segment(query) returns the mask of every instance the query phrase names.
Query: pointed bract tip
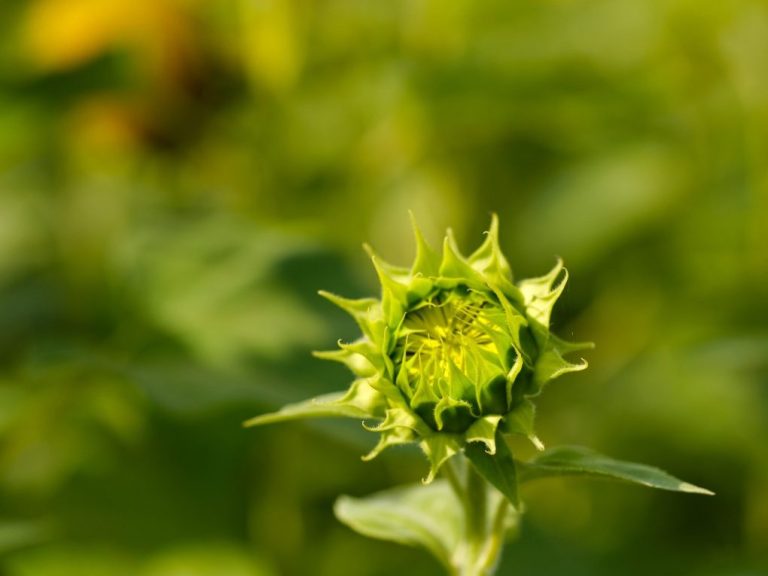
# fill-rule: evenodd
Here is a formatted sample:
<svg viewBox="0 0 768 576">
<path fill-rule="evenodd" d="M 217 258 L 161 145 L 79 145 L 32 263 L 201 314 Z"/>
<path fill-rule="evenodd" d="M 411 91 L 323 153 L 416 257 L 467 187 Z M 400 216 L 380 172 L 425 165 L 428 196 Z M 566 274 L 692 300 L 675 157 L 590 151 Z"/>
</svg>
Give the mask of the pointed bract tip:
<svg viewBox="0 0 768 576">
<path fill-rule="evenodd" d="M 458 247 L 456 240 L 455 234 L 452 227 L 447 227 L 445 236 L 444 243 L 449 243 L 453 249 L 457 252 L 459 252 Z"/>
<path fill-rule="evenodd" d="M 349 355 L 349 351 L 342 349 L 337 350 L 315 350 L 311 351 L 311 355 L 316 358 L 326 360 L 337 360 L 344 356 Z"/>
<path fill-rule="evenodd" d="M 413 211 L 414 210 L 409 209 L 408 211 L 409 217 L 413 229 L 418 229 L 418 227 L 415 215 Z"/>
<path fill-rule="evenodd" d="M 343 309 L 347 310 L 353 306 L 355 302 L 354 300 L 340 296 L 332 292 L 324 290 L 319 290 L 318 295 L 332 303 L 337 306 Z"/>
<path fill-rule="evenodd" d="M 433 276 L 438 274 L 439 270 L 439 259 L 430 245 L 424 237 L 419 227 L 413 212 L 409 211 L 411 218 L 412 229 L 416 245 L 416 253 L 414 261 L 411 267 L 411 274 L 414 276 L 420 275 L 425 276 Z"/>
<path fill-rule="evenodd" d="M 503 257 L 503 256 L 499 247 L 499 221 L 497 216 L 494 212 L 491 215 L 491 220 L 489 228 L 485 233 L 490 240 L 492 253 L 495 255 Z"/>
<path fill-rule="evenodd" d="M 499 221 L 496 213 L 491 213 L 491 221 L 488 230 L 484 231 L 483 233 L 486 239 L 481 246 L 476 250 L 475 254 L 490 250 L 492 254 L 503 257 L 500 250 L 498 241 L 499 235 Z"/>
<path fill-rule="evenodd" d="M 394 280 L 391 276 L 384 263 L 375 253 L 371 253 L 371 260 L 379 278 L 380 282 L 384 285 L 389 282 L 394 282 Z"/>
<path fill-rule="evenodd" d="M 381 257 L 370 244 L 364 242 L 363 247 L 371 260 L 381 280 L 387 279 L 388 280 L 393 279 L 394 276 L 401 276 L 408 273 L 407 269 L 391 264 Z"/>
<path fill-rule="evenodd" d="M 489 229 L 487 232 L 488 235 L 498 236 L 499 224 L 499 219 L 497 213 L 493 212 L 491 214 L 491 220 Z"/>
<path fill-rule="evenodd" d="M 443 246 L 442 265 L 444 266 L 447 262 L 456 261 L 463 262 L 464 258 L 459 249 L 454 235 L 452 229 L 448 228 L 443 241 Z"/>
<path fill-rule="evenodd" d="M 328 291 L 320 290 L 318 294 L 336 306 L 340 308 L 355 318 L 359 324 L 361 319 L 375 303 L 374 299 L 368 298 L 352 299 L 343 297 Z"/>
<path fill-rule="evenodd" d="M 546 449 L 544 443 L 534 434 L 533 434 L 528 437 L 529 440 L 534 446 L 538 451 L 543 451 Z"/>
<path fill-rule="evenodd" d="M 429 247 L 420 229 L 416 219 L 413 213 L 409 211 L 412 229 L 417 246 L 417 248 L 424 246 Z"/>
<path fill-rule="evenodd" d="M 559 275 L 564 272 L 567 276 L 567 269 L 565 268 L 563 259 L 558 256 L 555 259 L 555 263 L 551 270 L 541 277 L 529 279 L 532 281 L 541 280 L 539 281 L 548 280 L 550 283 L 550 285 L 555 282 Z"/>
</svg>

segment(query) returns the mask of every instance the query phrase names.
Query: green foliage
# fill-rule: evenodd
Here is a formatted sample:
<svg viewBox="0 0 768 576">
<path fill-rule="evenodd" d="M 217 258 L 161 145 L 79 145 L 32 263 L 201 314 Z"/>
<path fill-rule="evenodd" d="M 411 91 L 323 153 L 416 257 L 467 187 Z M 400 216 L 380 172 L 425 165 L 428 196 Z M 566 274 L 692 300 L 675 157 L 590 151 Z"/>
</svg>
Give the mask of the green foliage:
<svg viewBox="0 0 768 576">
<path fill-rule="evenodd" d="M 273 576 L 274 572 L 267 567 L 262 561 L 240 548 L 231 544 L 211 542 L 203 544 L 176 546 L 152 556 L 143 562 L 135 562 L 129 557 L 107 548 L 95 550 L 78 550 L 55 547 L 21 555 L 10 564 L 14 574 L 22 576 L 32 576 L 36 574 L 50 574 L 54 576 L 100 576 L 108 574 L 119 576 L 132 574 L 138 576 L 217 576 L 223 574 L 230 576 Z"/>
<path fill-rule="evenodd" d="M 16 549 L 21 548 L 44 541 L 50 536 L 50 526 L 47 526 L 41 522 L 21 521 L 0 521 L 0 555 L 5 554 Z"/>
</svg>

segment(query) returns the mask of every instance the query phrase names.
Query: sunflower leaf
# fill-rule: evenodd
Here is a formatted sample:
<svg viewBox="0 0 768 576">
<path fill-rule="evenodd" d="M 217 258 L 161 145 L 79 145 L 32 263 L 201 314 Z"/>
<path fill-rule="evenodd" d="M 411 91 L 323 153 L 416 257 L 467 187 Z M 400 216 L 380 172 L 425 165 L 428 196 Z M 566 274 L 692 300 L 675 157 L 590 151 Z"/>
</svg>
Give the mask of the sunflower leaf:
<svg viewBox="0 0 768 576">
<path fill-rule="evenodd" d="M 369 537 L 426 549 L 451 570 L 453 554 L 460 544 L 463 527 L 462 507 L 446 480 L 438 480 L 428 486 L 412 485 L 387 490 L 362 498 L 343 496 L 337 499 L 334 508 L 335 515 L 340 521 L 359 533 Z"/>
<path fill-rule="evenodd" d="M 494 454 L 488 454 L 483 443 L 468 443 L 465 448 L 466 455 L 480 475 L 503 494 L 515 508 L 519 508 L 518 489 L 518 483 L 516 465 L 511 452 L 501 435 L 497 430 L 496 441 L 496 449 Z"/>
<path fill-rule="evenodd" d="M 711 491 L 680 480 L 657 468 L 646 465 L 612 459 L 587 448 L 571 446 L 564 446 L 550 449 L 528 462 L 518 464 L 520 468 L 520 482 L 525 482 L 541 478 L 567 476 L 587 476 L 622 481 L 664 490 L 711 495 Z"/>
</svg>

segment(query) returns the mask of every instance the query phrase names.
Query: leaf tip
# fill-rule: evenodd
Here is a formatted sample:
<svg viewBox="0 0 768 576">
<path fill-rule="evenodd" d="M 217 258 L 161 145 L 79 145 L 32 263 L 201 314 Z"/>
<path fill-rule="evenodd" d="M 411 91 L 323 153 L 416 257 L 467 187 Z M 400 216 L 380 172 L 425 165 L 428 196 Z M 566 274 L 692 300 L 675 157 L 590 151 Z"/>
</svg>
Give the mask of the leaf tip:
<svg viewBox="0 0 768 576">
<path fill-rule="evenodd" d="M 262 423 L 263 416 L 257 416 L 252 418 L 251 418 L 243 422 L 242 423 L 242 427 L 245 428 L 249 428 L 257 426 Z"/>
<path fill-rule="evenodd" d="M 678 487 L 678 490 L 682 492 L 700 494 L 709 496 L 713 496 L 716 494 L 714 492 L 704 488 L 691 484 L 687 482 L 681 482 Z"/>
</svg>

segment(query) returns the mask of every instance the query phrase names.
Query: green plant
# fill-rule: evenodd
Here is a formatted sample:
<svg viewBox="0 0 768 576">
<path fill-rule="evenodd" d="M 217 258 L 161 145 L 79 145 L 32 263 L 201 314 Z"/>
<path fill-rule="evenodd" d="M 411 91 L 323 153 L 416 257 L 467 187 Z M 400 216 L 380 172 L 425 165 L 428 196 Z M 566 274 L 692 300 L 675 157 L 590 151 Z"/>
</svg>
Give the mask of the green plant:
<svg viewBox="0 0 768 576">
<path fill-rule="evenodd" d="M 493 575 L 507 534 L 516 526 L 521 508 L 518 493 L 518 484 L 547 476 L 586 475 L 631 482 L 661 489 L 708 494 L 707 490 L 685 483 L 656 468 L 613 460 L 584 448 L 562 447 L 546 450 L 534 431 L 534 399 L 550 381 L 565 373 L 586 369 L 587 361 L 571 362 L 565 356 L 593 345 L 567 342 L 550 332 L 550 314 L 567 281 L 567 273 L 560 260 L 547 275 L 514 283 L 510 267 L 498 246 L 498 220 L 494 215 L 484 243 L 467 258 L 461 255 L 449 230 L 440 256 L 430 248 L 413 222 L 418 254 L 411 269 L 388 265 L 367 247 L 381 282 L 382 298 L 351 300 L 322 291 L 322 295 L 351 314 L 362 330 L 361 339 L 316 356 L 344 363 L 357 376 L 348 390 L 292 405 L 246 422 L 250 426 L 308 417 L 349 417 L 363 420 L 365 428 L 380 435 L 379 442 L 364 459 L 372 459 L 390 446 L 418 442 L 430 462 L 424 484 L 397 488 L 362 499 L 341 497 L 334 508 L 338 518 L 359 532 L 369 536 L 424 547 L 436 556 L 453 576 Z M 505 438 L 513 433 L 527 437 L 542 454 L 526 462 L 515 460 Z"/>
</svg>

